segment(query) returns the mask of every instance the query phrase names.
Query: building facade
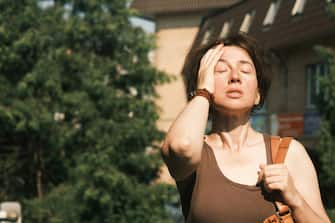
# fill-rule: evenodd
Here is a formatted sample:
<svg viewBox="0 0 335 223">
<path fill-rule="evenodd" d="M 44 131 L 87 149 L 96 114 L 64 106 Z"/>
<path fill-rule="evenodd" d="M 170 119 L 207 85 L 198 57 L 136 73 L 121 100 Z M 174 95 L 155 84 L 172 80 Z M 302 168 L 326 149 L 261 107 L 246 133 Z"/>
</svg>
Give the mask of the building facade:
<svg viewBox="0 0 335 223">
<path fill-rule="evenodd" d="M 168 0 L 164 1 L 150 0 L 136 0 L 132 3 L 132 7 L 140 11 L 143 17 L 149 18 L 155 21 L 156 25 L 156 49 L 154 55 L 153 62 L 158 69 L 166 72 L 166 73 L 175 77 L 174 81 L 163 86 L 159 86 L 157 90 L 160 96 L 157 103 L 162 110 L 158 124 L 160 130 L 167 131 L 171 123 L 185 105 L 187 100 L 182 74 L 185 59 L 191 48 L 199 31 L 203 18 L 211 11 L 230 7 L 240 1 L 236 0 L 225 0 L 221 1 L 213 0 Z"/>
<path fill-rule="evenodd" d="M 159 128 L 166 131 L 173 120 L 185 105 L 187 101 L 187 93 L 183 79 L 188 76 L 189 68 L 185 61 L 188 54 L 197 47 L 208 42 L 240 32 L 248 33 L 268 48 L 275 62 L 272 85 L 265 107 L 252 117 L 252 125 L 257 129 L 272 134 L 284 136 L 290 135 L 295 137 L 304 144 L 307 149 L 312 149 L 317 145 L 320 117 L 316 108 L 318 95 L 320 91 L 318 77 L 329 73 L 328 66 L 320 57 L 315 49 L 317 45 L 335 46 L 335 21 L 327 12 L 327 4 L 335 4 L 333 0 L 244 0 L 240 1 L 188 0 L 168 0 L 160 2 L 156 0 L 135 0 L 133 6 L 142 12 L 144 16 L 151 17 L 156 23 L 157 47 L 154 62 L 157 68 L 177 77 L 177 80 L 170 84 L 158 88 L 158 93 L 162 96 L 158 103 L 162 110 L 161 119 L 158 124 Z"/>
<path fill-rule="evenodd" d="M 254 127 L 262 131 L 281 136 L 293 136 L 299 139 L 310 150 L 316 146 L 320 121 L 320 117 L 316 110 L 318 96 L 320 92 L 319 83 L 317 76 L 328 74 L 328 65 L 322 60 L 315 47 L 319 45 L 335 46 L 335 21 L 327 13 L 327 4 L 335 4 L 331 0 L 265 0 L 261 1 L 250 0 L 241 2 L 226 10 L 217 11 L 210 14 L 204 19 L 194 42 L 193 47 L 240 32 L 247 33 L 254 37 L 268 49 L 275 62 L 272 85 L 266 105 L 259 113 L 253 116 L 252 120 Z M 188 68 L 184 65 L 183 73 L 187 76 Z"/>
</svg>

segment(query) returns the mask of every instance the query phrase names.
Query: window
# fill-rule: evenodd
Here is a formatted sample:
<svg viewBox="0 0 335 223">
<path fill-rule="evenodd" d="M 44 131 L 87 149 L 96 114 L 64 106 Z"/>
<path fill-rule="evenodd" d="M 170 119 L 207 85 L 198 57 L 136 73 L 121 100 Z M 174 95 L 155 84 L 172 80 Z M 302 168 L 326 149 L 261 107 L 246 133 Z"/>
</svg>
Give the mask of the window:
<svg viewBox="0 0 335 223">
<path fill-rule="evenodd" d="M 293 16 L 298 15 L 303 13 L 304 7 L 307 0 L 296 0 L 292 10 L 291 13 Z"/>
<path fill-rule="evenodd" d="M 272 1 L 270 6 L 268 10 L 264 20 L 263 23 L 264 26 L 271 25 L 273 24 L 278 11 L 280 6 L 281 0 L 276 0 Z"/>
<path fill-rule="evenodd" d="M 329 73 L 329 67 L 328 65 L 323 63 L 318 63 L 320 64 L 311 64 L 306 66 L 306 71 L 307 89 L 306 108 L 308 109 L 312 109 L 316 108 L 316 107 L 320 93 L 320 85 L 319 78 L 317 77 L 323 76 Z"/>
<path fill-rule="evenodd" d="M 201 43 L 201 44 L 205 45 L 203 44 L 207 44 L 210 38 L 211 33 L 209 32 L 211 31 L 207 30 L 204 35 L 203 39 Z"/>
<path fill-rule="evenodd" d="M 220 35 L 220 38 L 224 38 L 228 37 L 230 31 L 233 23 L 233 20 L 228 21 L 224 22 Z"/>
<path fill-rule="evenodd" d="M 241 25 L 240 30 L 242 32 L 248 33 L 251 25 L 252 23 L 252 21 L 255 15 L 255 10 L 252 11 L 246 14 Z"/>
<path fill-rule="evenodd" d="M 267 101 L 265 101 L 262 108 L 257 110 L 254 110 L 251 114 L 251 125 L 255 130 L 268 133 L 269 131 L 268 127 L 267 110 Z"/>
</svg>

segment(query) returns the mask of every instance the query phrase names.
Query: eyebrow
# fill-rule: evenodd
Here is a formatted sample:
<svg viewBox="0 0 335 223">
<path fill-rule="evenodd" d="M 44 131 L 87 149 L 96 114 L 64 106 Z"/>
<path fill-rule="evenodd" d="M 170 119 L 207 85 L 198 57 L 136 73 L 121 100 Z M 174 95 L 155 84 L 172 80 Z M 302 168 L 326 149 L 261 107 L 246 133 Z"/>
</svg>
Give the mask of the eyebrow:
<svg viewBox="0 0 335 223">
<path fill-rule="evenodd" d="M 238 62 L 242 64 L 246 64 L 250 65 L 254 70 L 255 68 L 253 64 L 251 64 L 253 63 L 247 60 L 239 60 Z M 231 67 L 231 66 L 229 62 L 226 60 L 221 58 L 217 61 L 220 62 L 222 62 L 226 64 L 230 69 Z"/>
<path fill-rule="evenodd" d="M 252 65 L 253 64 L 249 61 L 245 60 L 239 60 L 238 62 L 242 64 L 248 64 Z M 223 62 L 229 65 L 229 62 L 226 60 L 221 58 L 217 61 L 219 62 Z"/>
<path fill-rule="evenodd" d="M 240 63 L 245 64 L 251 64 L 249 65 L 253 66 L 251 62 L 249 61 L 243 60 L 239 60 Z"/>
</svg>

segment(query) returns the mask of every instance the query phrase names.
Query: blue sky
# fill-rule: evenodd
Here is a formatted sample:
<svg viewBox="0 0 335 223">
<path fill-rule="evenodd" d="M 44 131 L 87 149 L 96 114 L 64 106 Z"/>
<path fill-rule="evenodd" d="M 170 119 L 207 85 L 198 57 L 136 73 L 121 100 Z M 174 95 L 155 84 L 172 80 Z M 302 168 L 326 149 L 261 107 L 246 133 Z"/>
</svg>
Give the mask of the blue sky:
<svg viewBox="0 0 335 223">
<path fill-rule="evenodd" d="M 155 23 L 151 21 L 147 20 L 137 17 L 132 17 L 130 20 L 133 25 L 136 26 L 142 27 L 146 32 L 151 33 L 155 32 Z"/>
<path fill-rule="evenodd" d="M 134 26 L 142 27 L 145 32 L 151 33 L 155 32 L 155 23 L 149 20 L 144 19 L 139 17 L 133 17 L 129 19 Z M 45 8 L 46 8 L 50 7 L 54 5 L 54 0 L 44 0 L 39 2 L 40 7 Z"/>
</svg>

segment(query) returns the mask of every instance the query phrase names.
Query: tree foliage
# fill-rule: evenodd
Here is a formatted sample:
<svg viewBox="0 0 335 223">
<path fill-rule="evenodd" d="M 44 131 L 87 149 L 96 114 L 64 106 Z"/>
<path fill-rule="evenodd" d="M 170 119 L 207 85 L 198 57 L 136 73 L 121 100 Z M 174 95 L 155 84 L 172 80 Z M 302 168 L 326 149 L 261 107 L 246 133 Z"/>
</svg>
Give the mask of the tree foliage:
<svg viewBox="0 0 335 223">
<path fill-rule="evenodd" d="M 330 47 L 318 47 L 317 49 L 324 61 L 329 67 L 329 71 L 327 75 L 319 77 L 321 93 L 320 96 L 320 103 L 318 107 L 320 112 L 322 116 L 322 121 L 320 129 L 320 140 L 318 150 L 321 167 L 320 170 L 320 180 L 321 186 L 325 194 L 324 199 L 325 197 L 326 205 L 330 208 L 335 208 L 335 199 L 334 201 L 335 193 L 334 189 L 335 187 L 335 175 L 333 170 L 335 169 L 335 112 L 334 114 L 335 106 L 335 51 Z"/>
<path fill-rule="evenodd" d="M 329 71 L 326 75 L 319 77 L 321 93 L 320 96 L 320 102 L 318 108 L 322 116 L 322 120 L 320 128 L 320 139 L 317 152 L 319 157 L 320 171 L 320 185 L 326 207 L 329 211 L 331 218 L 335 221 L 335 175 L 334 171 L 335 167 L 335 100 L 335 51 L 334 46 L 317 46 L 316 49 L 322 59 L 327 66 Z M 326 10 L 333 19 L 335 14 L 334 7 L 334 3 L 328 2 Z"/>
<path fill-rule="evenodd" d="M 158 112 L 154 102 L 156 97 L 155 86 L 168 80 L 167 76 L 160 72 L 150 65 L 148 54 L 153 48 L 153 38 L 138 28 L 132 27 L 128 19 L 136 13 L 128 8 L 128 0 L 59 0 L 49 1 L 27 0 L 20 1 L 0 0 L 0 138 L 1 142 L 0 153 L 2 158 L 0 180 L 0 200 L 14 200 L 25 201 L 25 222 L 169 222 L 164 207 L 170 190 L 162 185 L 150 184 L 156 176 L 161 163 L 156 151 L 155 142 L 162 140 L 162 134 L 156 127 Z"/>
</svg>

